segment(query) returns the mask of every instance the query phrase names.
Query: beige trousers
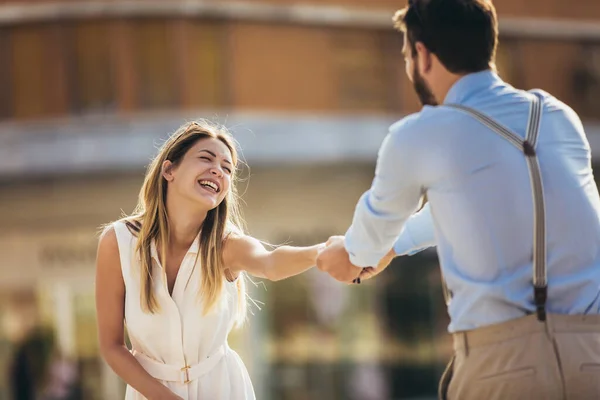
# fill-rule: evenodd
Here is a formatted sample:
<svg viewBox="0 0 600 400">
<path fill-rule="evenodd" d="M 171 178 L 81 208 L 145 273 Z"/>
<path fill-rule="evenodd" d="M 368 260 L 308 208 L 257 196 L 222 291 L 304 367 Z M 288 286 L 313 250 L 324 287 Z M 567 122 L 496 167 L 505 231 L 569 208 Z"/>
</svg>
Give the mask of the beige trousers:
<svg viewBox="0 0 600 400">
<path fill-rule="evenodd" d="M 440 399 L 455 400 L 581 400 L 600 399 L 600 315 L 563 315 L 549 314 L 546 322 L 539 322 L 534 315 L 470 331 L 461 332 L 453 334 L 455 354 L 441 380 L 439 391 Z"/>
</svg>

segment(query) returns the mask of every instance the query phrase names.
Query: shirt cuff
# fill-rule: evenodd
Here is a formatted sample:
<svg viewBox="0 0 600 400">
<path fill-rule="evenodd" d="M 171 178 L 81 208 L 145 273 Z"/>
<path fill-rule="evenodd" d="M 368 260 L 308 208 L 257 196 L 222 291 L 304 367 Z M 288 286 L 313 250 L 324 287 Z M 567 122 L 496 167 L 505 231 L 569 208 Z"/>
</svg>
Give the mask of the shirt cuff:
<svg viewBox="0 0 600 400">
<path fill-rule="evenodd" d="M 414 242 L 410 233 L 409 234 L 408 225 L 405 225 L 404 229 L 394 244 L 393 248 L 396 255 L 411 255 L 419 252 L 415 249 L 417 247 L 415 242 Z"/>
<path fill-rule="evenodd" d="M 370 267 L 376 267 L 385 254 L 380 257 L 374 254 L 366 255 L 359 255 L 353 252 L 352 240 L 351 238 L 352 236 L 351 229 L 349 229 L 345 236 L 344 242 L 345 248 L 348 253 L 350 261 L 355 266 L 363 268 Z"/>
</svg>

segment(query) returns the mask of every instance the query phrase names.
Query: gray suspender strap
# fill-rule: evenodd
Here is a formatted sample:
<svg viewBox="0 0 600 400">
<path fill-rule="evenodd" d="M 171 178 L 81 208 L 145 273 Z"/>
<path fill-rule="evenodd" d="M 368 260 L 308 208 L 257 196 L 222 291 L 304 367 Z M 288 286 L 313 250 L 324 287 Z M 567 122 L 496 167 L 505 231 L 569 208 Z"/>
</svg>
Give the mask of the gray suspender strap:
<svg viewBox="0 0 600 400">
<path fill-rule="evenodd" d="M 536 153 L 542 110 L 542 101 L 539 93 L 533 92 L 534 94 L 531 105 L 525 140 L 513 132 L 479 111 L 458 104 L 447 104 L 446 106 L 465 112 L 497 133 L 522 152 L 526 158 L 531 183 L 534 213 L 533 252 L 533 274 L 534 300 L 538 321 L 546 321 L 547 280 L 546 263 L 546 242 L 545 207 L 541 174 L 538 158 Z M 444 281 L 444 295 L 449 296 L 449 292 Z"/>
</svg>

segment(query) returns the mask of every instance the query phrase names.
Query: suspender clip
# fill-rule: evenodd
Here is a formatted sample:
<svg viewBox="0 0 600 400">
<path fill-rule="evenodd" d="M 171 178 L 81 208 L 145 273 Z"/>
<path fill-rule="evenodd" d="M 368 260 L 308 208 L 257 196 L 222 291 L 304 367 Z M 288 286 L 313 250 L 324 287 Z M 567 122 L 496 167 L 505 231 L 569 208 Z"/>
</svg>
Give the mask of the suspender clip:
<svg viewBox="0 0 600 400">
<path fill-rule="evenodd" d="M 534 147 L 529 141 L 525 140 L 522 145 L 524 154 L 528 157 L 532 157 L 536 156 L 536 152 Z"/>
<path fill-rule="evenodd" d="M 547 290 L 547 286 L 537 287 L 537 285 L 534 289 L 534 301 L 536 308 L 536 313 L 538 321 L 542 322 L 546 321 L 546 310 Z"/>
</svg>

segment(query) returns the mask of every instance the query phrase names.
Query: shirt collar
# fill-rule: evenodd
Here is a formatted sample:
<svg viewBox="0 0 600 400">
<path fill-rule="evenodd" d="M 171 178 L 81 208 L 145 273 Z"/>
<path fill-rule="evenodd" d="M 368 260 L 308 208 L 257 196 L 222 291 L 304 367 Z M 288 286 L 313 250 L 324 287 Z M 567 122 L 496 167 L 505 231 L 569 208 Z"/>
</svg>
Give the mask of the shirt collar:
<svg viewBox="0 0 600 400">
<path fill-rule="evenodd" d="M 444 100 L 444 104 L 462 104 L 470 97 L 484 89 L 488 89 L 496 84 L 502 84 L 503 82 L 496 72 L 488 70 L 477 72 L 466 75 L 459 79 L 449 90 Z"/>
</svg>

